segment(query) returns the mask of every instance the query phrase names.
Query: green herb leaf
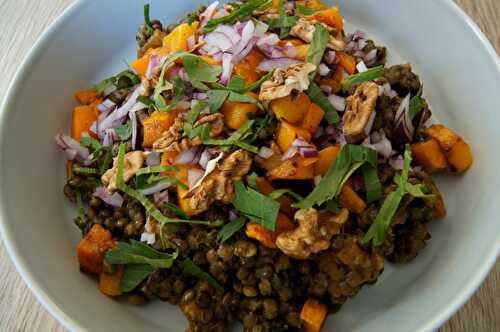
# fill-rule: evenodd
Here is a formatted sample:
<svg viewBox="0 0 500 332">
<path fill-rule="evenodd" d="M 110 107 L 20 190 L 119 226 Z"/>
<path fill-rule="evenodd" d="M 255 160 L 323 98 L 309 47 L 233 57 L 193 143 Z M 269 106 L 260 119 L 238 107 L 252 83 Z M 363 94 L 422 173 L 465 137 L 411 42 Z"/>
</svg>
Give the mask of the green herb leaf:
<svg viewBox="0 0 500 332">
<path fill-rule="evenodd" d="M 238 75 L 233 75 L 228 85 L 227 84 L 227 89 L 232 91 L 240 93 L 244 93 L 246 89 L 245 86 L 245 79 L 242 77 Z"/>
<path fill-rule="evenodd" d="M 362 171 L 365 185 L 367 204 L 371 203 L 378 200 L 383 196 L 383 192 L 381 184 L 379 180 L 376 168 L 371 165 L 366 164 L 362 167 Z"/>
<path fill-rule="evenodd" d="M 244 19 L 249 16 L 251 16 L 254 10 L 263 10 L 269 8 L 272 4 L 272 0 L 251 0 L 238 6 L 233 5 L 233 9 L 230 14 L 219 18 L 209 20 L 202 30 L 202 33 L 207 33 L 214 30 L 218 25 L 223 24 L 229 24 L 233 23 L 238 20 L 242 21 Z"/>
<path fill-rule="evenodd" d="M 120 282 L 120 288 L 122 292 L 130 292 L 135 289 L 138 285 L 154 272 L 155 268 L 151 267 L 150 265 L 144 264 L 136 264 L 132 265 L 126 265 L 122 278 Z"/>
<path fill-rule="evenodd" d="M 345 144 L 336 159 L 320 182 L 307 197 L 298 203 L 294 204 L 293 207 L 304 208 L 310 208 L 316 205 L 320 205 L 332 199 L 338 194 L 349 175 L 353 173 L 357 169 L 365 162 L 372 165 L 377 165 L 377 154 L 375 150 L 357 145 Z"/>
<path fill-rule="evenodd" d="M 274 231 L 276 226 L 276 222 L 278 214 L 280 208 L 280 204 L 271 198 L 262 194 L 254 189 L 245 186 L 240 180 L 234 183 L 235 191 L 235 197 L 232 203 L 238 211 L 250 219 L 259 223 L 264 227 L 270 230 Z"/>
<path fill-rule="evenodd" d="M 339 122 L 340 120 L 339 116 L 337 112 L 329 100 L 324 94 L 320 87 L 315 83 L 311 82 L 307 91 L 307 93 L 311 100 L 315 103 L 325 111 L 325 118 L 329 124 L 334 124 Z"/>
<path fill-rule="evenodd" d="M 414 119 L 416 115 L 418 115 L 422 109 L 423 105 L 423 102 L 421 97 L 422 95 L 423 89 L 423 85 L 421 85 L 417 94 L 410 99 L 409 108 L 409 113 L 410 119 Z"/>
<path fill-rule="evenodd" d="M 297 18 L 293 16 L 287 16 L 286 13 L 285 3 L 284 0 L 280 0 L 278 9 L 279 17 L 275 19 L 268 20 L 268 25 L 272 28 L 280 28 L 280 38 L 282 39 L 287 37 L 290 31 L 290 28 L 294 26 L 297 22 Z"/>
<path fill-rule="evenodd" d="M 184 81 L 178 76 L 176 76 L 171 79 L 174 81 L 173 94 L 171 102 L 169 105 L 169 109 L 173 109 L 180 101 L 182 101 L 185 96 L 186 88 Z"/>
<path fill-rule="evenodd" d="M 310 47 L 309 45 L 308 53 L 306 58 L 306 62 L 313 64 L 317 67 L 319 66 L 322 60 L 327 46 L 330 38 L 330 35 L 328 31 L 323 25 L 319 24 L 315 24 L 315 28 L 312 41 Z M 310 75 L 311 80 L 316 75 L 316 71 L 312 73 Z"/>
<path fill-rule="evenodd" d="M 277 189 L 279 190 L 275 190 L 269 194 L 269 198 L 270 197 L 275 200 L 286 194 L 292 197 L 297 201 L 300 201 L 304 199 L 305 198 L 289 189 Z"/>
<path fill-rule="evenodd" d="M 115 81 L 114 77 L 109 77 L 111 78 L 107 78 L 94 85 L 94 87 L 96 90 L 96 91 L 100 93 L 104 92 L 107 88 L 113 86 Z"/>
<path fill-rule="evenodd" d="M 207 281 L 208 283 L 219 291 L 224 291 L 224 288 L 219 284 L 215 278 L 195 264 L 190 258 L 186 257 L 180 263 L 181 266 L 185 272 L 190 274 L 200 279 Z"/>
<path fill-rule="evenodd" d="M 259 191 L 258 187 L 257 182 L 258 175 L 254 172 L 250 173 L 252 174 L 247 175 L 247 183 L 249 187 L 258 191 Z"/>
<path fill-rule="evenodd" d="M 415 185 L 408 182 L 407 181 L 406 188 L 406 192 L 412 196 L 416 198 L 433 198 L 436 196 L 433 194 L 427 194 L 428 190 L 426 186 L 422 184 L 417 184 Z"/>
<path fill-rule="evenodd" d="M 99 166 L 99 172 L 101 175 L 105 173 L 111 166 L 111 165 L 113 158 L 113 154 L 111 148 L 106 148 L 102 150 L 100 150 L 104 152 L 104 156 L 102 159 L 102 161 Z"/>
<path fill-rule="evenodd" d="M 149 166 L 142 168 L 141 168 L 135 173 L 136 177 L 139 176 L 146 174 L 158 173 L 162 172 L 171 171 L 178 171 L 179 169 L 177 166 L 173 165 L 158 165 L 156 166 Z"/>
<path fill-rule="evenodd" d="M 145 244 L 135 240 L 131 240 L 130 244 L 122 241 L 118 242 L 117 246 L 106 253 L 105 258 L 108 263 L 113 264 L 146 264 L 154 268 L 170 268 L 179 253 L 175 252 L 172 254 L 164 253 L 160 252 Z"/>
<path fill-rule="evenodd" d="M 225 101 L 229 95 L 230 91 L 224 90 L 211 90 L 207 92 L 209 108 L 210 108 L 210 112 L 213 113 L 217 112 L 222 106 Z"/>
<path fill-rule="evenodd" d="M 88 147 L 94 150 L 94 153 L 102 149 L 102 146 L 99 141 L 93 138 L 88 135 L 84 135 L 82 134 L 80 141 L 81 146 L 86 147 Z"/>
<path fill-rule="evenodd" d="M 162 94 L 165 91 L 170 90 L 174 87 L 171 83 L 165 80 L 165 74 L 168 69 L 174 64 L 176 60 L 184 57 L 190 55 L 189 53 L 181 51 L 169 55 L 163 62 L 161 65 L 161 71 L 159 77 L 158 82 L 155 87 L 153 94 L 152 99 L 155 103 L 156 107 L 161 110 L 167 109 L 167 105 L 165 100 Z"/>
<path fill-rule="evenodd" d="M 121 141 L 124 141 L 129 140 L 132 134 L 132 129 L 128 122 L 113 129 Z"/>
<path fill-rule="evenodd" d="M 165 202 L 164 205 L 164 207 L 168 208 L 169 210 L 173 212 L 178 216 L 186 220 L 190 220 L 191 219 L 181 208 L 174 204 L 169 202 Z"/>
<path fill-rule="evenodd" d="M 184 67 L 190 79 L 193 80 L 203 82 L 218 82 L 218 77 L 222 72 L 222 68 L 219 66 L 211 65 L 204 61 L 201 57 L 190 54 L 182 56 Z"/>
<path fill-rule="evenodd" d="M 240 217 L 224 225 L 219 232 L 217 238 L 220 243 L 224 243 L 241 229 L 244 227 L 246 219 L 245 217 Z"/>
<path fill-rule="evenodd" d="M 341 209 L 337 201 L 333 199 L 327 202 L 325 207 L 327 211 L 328 211 L 335 214 L 339 214 L 341 211 Z"/>
<path fill-rule="evenodd" d="M 198 129 L 198 133 L 194 131 L 193 126 L 202 110 L 206 107 L 206 103 L 205 103 L 201 101 L 197 101 L 186 115 L 185 121 L 183 129 L 185 135 L 186 135 L 191 139 L 199 135 L 199 130 L 201 129 Z"/>
<path fill-rule="evenodd" d="M 209 137 L 209 133 L 210 129 L 209 127 L 204 128 L 201 135 L 204 143 L 208 145 L 216 145 L 229 147 L 232 146 L 237 146 L 250 152 L 254 153 L 258 153 L 258 148 L 243 141 L 251 134 L 251 130 L 255 120 L 248 120 L 227 139 L 213 139 Z"/>
<path fill-rule="evenodd" d="M 319 11 L 321 11 L 321 9 L 315 8 L 310 8 L 300 5 L 298 5 L 296 9 L 296 14 L 302 16 L 307 16 L 312 15 Z"/>
<path fill-rule="evenodd" d="M 246 92 L 251 92 L 259 88 L 264 81 L 268 80 L 273 76 L 274 70 L 269 72 L 263 76 L 257 81 L 253 83 L 246 87 Z"/>
<path fill-rule="evenodd" d="M 250 96 L 245 95 L 231 91 L 228 98 L 230 102 L 249 103 L 258 104 L 258 101 L 254 98 Z"/>
<path fill-rule="evenodd" d="M 81 167 L 77 165 L 74 165 L 73 167 L 73 171 L 77 173 L 86 174 L 96 174 L 96 175 L 100 174 L 98 169 L 94 168 L 86 167 Z"/>
<path fill-rule="evenodd" d="M 85 207 L 83 203 L 82 196 L 81 192 L 78 189 L 75 193 L 76 198 L 76 202 L 78 210 L 78 214 L 80 218 L 82 221 L 86 220 L 85 211 Z"/>
<path fill-rule="evenodd" d="M 406 144 L 404 155 L 403 169 L 400 175 L 398 174 L 394 178 L 397 185 L 396 190 L 387 195 L 375 219 L 362 240 L 362 245 L 368 245 L 371 241 L 374 246 L 380 246 L 384 241 L 393 219 L 393 218 L 397 211 L 401 201 L 407 192 L 407 186 L 410 164 L 412 159 L 410 146 Z"/>
<path fill-rule="evenodd" d="M 137 101 L 142 103 L 148 107 L 151 108 L 151 107 L 155 107 L 155 104 L 153 100 L 146 96 L 138 96 L 137 99 Z"/>
<path fill-rule="evenodd" d="M 383 76 L 384 72 L 384 65 L 379 65 L 381 66 L 374 67 L 367 70 L 367 71 L 351 75 L 343 78 L 341 82 L 341 88 L 342 92 L 346 92 L 354 85 L 362 83 L 367 81 L 371 81 Z"/>
<path fill-rule="evenodd" d="M 148 31 L 148 34 L 152 34 L 154 30 L 150 19 L 150 4 L 145 4 L 144 7 L 144 17 L 145 25 Z"/>
<path fill-rule="evenodd" d="M 188 25 L 191 26 L 194 22 L 198 20 L 199 16 L 199 14 L 195 12 L 195 13 L 190 14 L 187 20 Z"/>
</svg>

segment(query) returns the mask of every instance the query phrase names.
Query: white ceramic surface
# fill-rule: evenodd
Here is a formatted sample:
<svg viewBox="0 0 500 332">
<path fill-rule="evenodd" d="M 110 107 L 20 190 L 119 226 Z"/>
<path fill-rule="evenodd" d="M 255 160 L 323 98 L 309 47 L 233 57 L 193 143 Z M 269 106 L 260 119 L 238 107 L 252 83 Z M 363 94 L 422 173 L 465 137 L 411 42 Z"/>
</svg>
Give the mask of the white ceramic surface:
<svg viewBox="0 0 500 332">
<path fill-rule="evenodd" d="M 340 0 L 340 5 L 349 23 L 368 32 L 378 42 L 388 46 L 389 51 L 412 63 L 424 82 L 425 94 L 438 118 L 462 134 L 472 145 L 476 160 L 472 169 L 464 176 L 439 178 L 438 182 L 444 193 L 449 213 L 447 218 L 432 225 L 431 232 L 433 238 L 414 262 L 403 266 L 388 266 L 376 285 L 365 287 L 355 299 L 348 301 L 341 311 L 329 319 L 324 331 L 412 331 L 429 331 L 436 328 L 458 309 L 480 284 L 495 261 L 500 248 L 500 229 L 499 214 L 500 180 L 497 174 L 500 112 L 500 60 L 479 29 L 449 0 L 420 1 L 406 0 Z M 94 281 L 79 272 L 75 250 L 79 235 L 71 220 L 75 212 L 66 205 L 62 190 L 65 162 L 53 143 L 54 134 L 69 129 L 74 90 L 84 87 L 122 68 L 124 61 L 134 60 L 134 38 L 137 26 L 142 22 L 142 1 L 77 1 L 38 41 L 20 69 L 3 105 L 0 116 L 0 224 L 4 242 L 18 270 L 39 299 L 56 318 L 73 331 L 183 331 L 186 323 L 178 308 L 160 302 L 140 308 L 110 300 L 100 294 Z M 180 18 L 202 1 L 190 0 L 151 0 L 153 16 L 165 22 Z"/>
</svg>

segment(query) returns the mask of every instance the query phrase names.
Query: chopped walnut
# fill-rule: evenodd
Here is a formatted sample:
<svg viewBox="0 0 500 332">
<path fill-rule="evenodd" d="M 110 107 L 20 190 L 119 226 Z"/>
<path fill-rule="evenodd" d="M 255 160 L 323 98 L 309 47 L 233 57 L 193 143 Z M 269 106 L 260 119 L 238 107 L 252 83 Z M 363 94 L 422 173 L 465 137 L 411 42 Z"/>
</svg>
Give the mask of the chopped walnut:
<svg viewBox="0 0 500 332">
<path fill-rule="evenodd" d="M 197 136 L 192 139 L 184 138 L 182 136 L 184 126 L 184 122 L 182 118 L 178 117 L 167 131 L 163 132 L 160 138 L 153 143 L 153 150 L 156 152 L 170 152 L 175 151 L 180 152 L 189 149 L 189 148 L 203 144 L 201 137 Z M 210 123 L 210 137 L 213 138 L 218 136 L 222 133 L 224 126 L 224 115 L 221 113 L 216 113 L 203 116 L 192 126 L 195 128 L 205 123 Z"/>
<path fill-rule="evenodd" d="M 343 117 L 344 126 L 343 127 L 343 132 L 346 138 L 349 143 L 356 143 L 363 140 L 367 135 L 365 129 L 369 122 L 375 108 L 378 96 L 378 85 L 373 82 L 366 82 L 358 86 L 353 95 L 349 96 L 346 100 L 346 110 Z"/>
<path fill-rule="evenodd" d="M 136 173 L 143 165 L 146 158 L 146 154 L 142 151 L 133 151 L 125 154 L 124 161 L 124 173 L 123 175 L 125 183 L 132 178 Z M 109 192 L 115 191 L 117 188 L 116 183 L 116 179 L 118 163 L 118 158 L 114 158 L 113 167 L 104 173 L 101 178 L 102 182 L 107 188 Z"/>
<path fill-rule="evenodd" d="M 292 65 L 285 70 L 283 69 L 276 69 L 271 79 L 262 83 L 260 92 L 259 99 L 263 101 L 268 101 L 288 96 L 293 90 L 303 91 L 308 89 L 310 82 L 308 75 L 316 69 L 315 65 L 308 63 L 300 63 Z"/>
<path fill-rule="evenodd" d="M 138 51 L 138 56 L 139 58 L 143 56 L 149 49 L 161 47 L 163 43 L 163 38 L 165 34 L 162 30 L 158 29 L 156 29 L 153 34 L 147 41 Z"/>
<path fill-rule="evenodd" d="M 330 37 L 329 42 L 327 46 L 332 49 L 336 51 L 343 51 L 345 47 L 345 44 L 342 38 L 337 38 L 333 35 L 339 33 L 333 28 L 323 23 L 311 18 L 302 17 L 297 21 L 296 25 L 291 28 L 290 34 L 299 38 L 308 43 L 312 42 L 315 29 L 315 24 L 320 24 L 326 28 L 330 32 Z"/>
<path fill-rule="evenodd" d="M 371 250 L 364 249 L 359 243 L 359 238 L 352 235 L 348 235 L 344 237 L 340 236 L 335 241 L 330 250 L 321 254 L 318 258 L 318 264 L 320 271 L 327 274 L 328 278 L 328 291 L 332 303 L 340 304 L 346 301 L 350 297 L 356 295 L 362 285 L 366 283 L 372 283 L 378 278 L 384 267 L 384 259 L 379 253 Z"/>
<path fill-rule="evenodd" d="M 234 197 L 234 181 L 240 180 L 250 169 L 252 160 L 248 152 L 243 150 L 237 150 L 218 163 L 215 170 L 204 178 L 201 183 L 183 197 L 189 199 L 189 207 L 195 212 L 192 214 L 198 214 L 207 210 L 213 202 L 220 201 L 224 204 L 230 204 Z"/>
<path fill-rule="evenodd" d="M 299 225 L 295 230 L 289 231 L 282 233 L 277 237 L 276 242 L 277 247 L 284 253 L 289 256 L 298 259 L 308 259 L 311 254 L 317 253 L 330 247 L 330 240 L 335 235 L 340 234 L 342 227 L 347 221 L 349 214 L 347 209 L 342 209 L 338 216 L 327 212 L 318 213 L 316 209 L 310 208 L 300 210 L 295 214 L 295 218 Z"/>
</svg>

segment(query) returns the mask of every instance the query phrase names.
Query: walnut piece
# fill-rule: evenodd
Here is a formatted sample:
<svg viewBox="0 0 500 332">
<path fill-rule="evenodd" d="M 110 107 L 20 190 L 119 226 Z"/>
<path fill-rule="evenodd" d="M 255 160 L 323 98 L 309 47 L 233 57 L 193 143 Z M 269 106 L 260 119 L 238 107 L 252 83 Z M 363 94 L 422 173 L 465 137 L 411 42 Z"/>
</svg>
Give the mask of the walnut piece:
<svg viewBox="0 0 500 332">
<path fill-rule="evenodd" d="M 198 214 L 207 210 L 213 202 L 220 201 L 224 204 L 230 204 L 234 197 L 234 181 L 240 180 L 250 169 L 252 161 L 248 152 L 244 150 L 237 150 L 219 162 L 215 170 L 204 178 L 200 185 L 186 193 L 183 199 L 189 199 L 189 207 L 195 212 L 192 214 Z"/>
<path fill-rule="evenodd" d="M 263 101 L 268 101 L 288 96 L 293 90 L 304 91 L 308 89 L 310 82 L 308 75 L 316 69 L 315 65 L 308 63 L 300 63 L 292 65 L 285 70 L 283 69 L 276 69 L 271 79 L 262 83 L 260 92 L 259 99 Z"/>
<path fill-rule="evenodd" d="M 378 85 L 373 82 L 365 82 L 358 86 L 353 95 L 349 96 L 346 100 L 346 110 L 343 117 L 344 126 L 343 127 L 343 132 L 346 138 L 349 143 L 356 143 L 363 140 L 367 135 L 365 129 L 369 122 L 376 105 L 378 94 Z"/>
<path fill-rule="evenodd" d="M 328 277 L 328 291 L 332 303 L 340 304 L 346 301 L 350 297 L 355 296 L 363 284 L 373 282 L 378 278 L 384 267 L 384 260 L 382 255 L 375 251 L 364 249 L 359 243 L 360 239 L 353 235 L 348 235 L 344 237 L 340 236 L 335 242 L 330 250 L 321 254 L 318 258 L 318 266 L 321 272 L 326 273 Z"/>
<path fill-rule="evenodd" d="M 296 212 L 295 219 L 299 225 L 295 230 L 289 231 L 282 233 L 277 237 L 276 242 L 277 247 L 284 253 L 289 256 L 294 258 L 303 260 L 309 258 L 311 254 L 317 253 L 330 247 L 330 240 L 335 235 L 340 234 L 342 227 L 347 221 L 349 214 L 348 210 L 344 208 L 337 216 L 327 212 L 318 213 L 316 209 L 310 208 L 308 209 L 302 209 Z"/>
<path fill-rule="evenodd" d="M 189 148 L 203 144 L 201 137 L 197 136 L 192 139 L 184 138 L 182 136 L 184 126 L 184 122 L 182 118 L 178 117 L 169 129 L 162 133 L 161 137 L 153 143 L 153 151 L 158 152 L 170 152 L 174 151 L 179 152 L 189 149 Z M 194 123 L 193 128 L 200 126 L 205 123 L 210 123 L 210 137 L 213 138 L 218 136 L 222 133 L 224 126 L 224 115 L 221 113 L 216 113 L 203 116 Z"/>
<path fill-rule="evenodd" d="M 142 151 L 133 151 L 125 154 L 124 159 L 124 170 L 123 175 L 125 183 L 133 177 L 136 173 L 143 165 L 146 158 L 146 154 Z M 109 192 L 115 191 L 117 188 L 116 183 L 116 179 L 118 163 L 118 158 L 114 158 L 113 167 L 104 173 L 101 178 L 102 183 L 106 186 Z"/>
<path fill-rule="evenodd" d="M 320 24 L 326 28 L 330 34 L 330 38 L 327 47 L 328 47 L 336 51 L 343 51 L 345 48 L 345 43 L 342 38 L 337 38 L 333 35 L 339 33 L 333 28 L 323 23 L 311 18 L 303 17 L 297 21 L 296 25 L 291 28 L 290 35 L 298 37 L 307 43 L 312 43 L 313 37 L 315 30 L 315 24 Z"/>
</svg>

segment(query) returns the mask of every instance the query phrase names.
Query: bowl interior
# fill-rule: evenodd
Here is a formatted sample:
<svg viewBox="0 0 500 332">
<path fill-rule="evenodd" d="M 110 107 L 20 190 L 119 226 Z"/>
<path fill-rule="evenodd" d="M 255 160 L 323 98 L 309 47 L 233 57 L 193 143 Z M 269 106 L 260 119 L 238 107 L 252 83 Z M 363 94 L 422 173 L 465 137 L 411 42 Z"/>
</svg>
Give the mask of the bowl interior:
<svg viewBox="0 0 500 332">
<path fill-rule="evenodd" d="M 438 119 L 461 133 L 472 144 L 476 164 L 463 176 L 446 176 L 437 178 L 448 208 L 448 217 L 431 225 L 432 239 L 413 263 L 399 266 L 388 265 L 376 285 L 364 287 L 357 297 L 347 302 L 339 313 L 330 317 L 323 331 L 417 331 L 435 328 L 453 313 L 477 287 L 496 258 L 500 244 L 497 202 L 500 182 L 495 170 L 499 160 L 497 143 L 500 139 L 498 108 L 500 96 L 496 91 L 500 85 L 500 66 L 498 57 L 484 39 L 451 1 L 346 1 L 339 1 L 349 25 L 365 31 L 378 43 L 387 46 L 393 63 L 410 62 L 425 84 L 424 94 Z M 133 1 L 124 6 L 116 1 L 80 1 L 59 20 L 36 46 L 14 83 L 2 113 L 1 131 L 0 208 L 4 239 L 16 265 L 29 285 L 49 310 L 68 327 L 74 330 L 103 331 L 119 330 L 183 331 L 187 322 L 177 307 L 159 302 L 143 307 L 136 307 L 108 299 L 100 294 L 95 281 L 79 272 L 75 247 L 80 235 L 72 222 L 75 212 L 65 201 L 62 191 L 64 180 L 64 160 L 53 142 L 54 135 L 69 129 L 74 92 L 118 71 L 135 58 L 134 38 L 136 29 L 142 20 L 142 1 Z M 203 1 L 152 0 L 152 14 L 165 22 L 174 22 Z"/>
</svg>

